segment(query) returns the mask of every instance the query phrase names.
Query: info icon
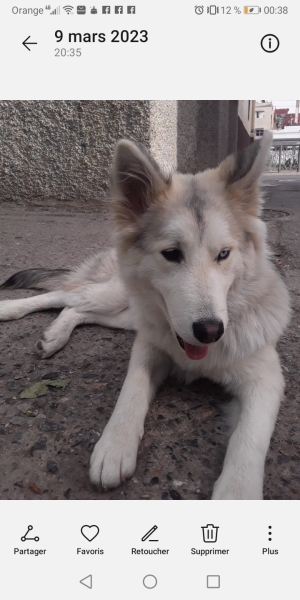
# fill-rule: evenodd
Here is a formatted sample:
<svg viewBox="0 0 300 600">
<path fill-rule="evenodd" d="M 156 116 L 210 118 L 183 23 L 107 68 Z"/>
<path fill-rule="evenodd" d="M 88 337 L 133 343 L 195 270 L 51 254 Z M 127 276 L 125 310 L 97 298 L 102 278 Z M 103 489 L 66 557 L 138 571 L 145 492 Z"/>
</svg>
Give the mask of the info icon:
<svg viewBox="0 0 300 600">
<path fill-rule="evenodd" d="M 136 7 L 134 6 L 127 6 L 127 13 L 130 14 L 135 14 L 136 12 Z"/>
<path fill-rule="evenodd" d="M 115 6 L 115 14 L 123 14 L 123 6 Z"/>
<path fill-rule="evenodd" d="M 111 7 L 106 5 L 107 6 L 102 6 L 102 13 L 105 14 L 110 14 L 111 12 Z"/>
<path fill-rule="evenodd" d="M 274 52 L 278 49 L 280 44 L 279 40 L 277 36 L 273 34 L 266 34 L 261 40 L 261 46 L 264 51 L 268 53 L 272 53 Z"/>
</svg>

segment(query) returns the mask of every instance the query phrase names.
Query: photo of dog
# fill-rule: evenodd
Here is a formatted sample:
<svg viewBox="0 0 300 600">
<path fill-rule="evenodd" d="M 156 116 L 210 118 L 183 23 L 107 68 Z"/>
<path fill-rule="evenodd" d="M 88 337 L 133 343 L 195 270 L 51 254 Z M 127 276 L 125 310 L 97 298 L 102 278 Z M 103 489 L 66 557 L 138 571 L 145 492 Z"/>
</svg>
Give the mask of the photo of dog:
<svg viewBox="0 0 300 600">
<path fill-rule="evenodd" d="M 266 134 L 241 152 L 227 157 L 218 167 L 192 175 L 176 173 L 166 177 L 149 154 L 143 148 L 124 138 L 117 143 L 112 164 L 112 209 L 114 248 L 94 256 L 72 270 L 29 269 L 11 276 L 0 288 L 29 288 L 46 290 L 43 294 L 23 299 L 0 301 L 0 321 L 19 319 L 30 313 L 51 308 L 64 309 L 35 345 L 42 358 L 50 357 L 67 343 L 75 326 L 86 323 L 137 331 L 127 375 L 113 413 L 93 451 L 90 464 L 90 481 L 105 489 L 115 488 L 134 474 L 148 408 L 158 388 L 171 372 L 188 382 L 204 377 L 220 384 L 233 395 L 230 420 L 232 431 L 221 475 L 215 483 L 212 499 L 262 499 L 265 460 L 284 390 L 284 381 L 275 345 L 290 321 L 289 292 L 271 260 L 266 240 L 266 225 L 261 219 L 262 195 L 260 191 L 260 180 L 268 157 L 273 135 Z"/>
</svg>

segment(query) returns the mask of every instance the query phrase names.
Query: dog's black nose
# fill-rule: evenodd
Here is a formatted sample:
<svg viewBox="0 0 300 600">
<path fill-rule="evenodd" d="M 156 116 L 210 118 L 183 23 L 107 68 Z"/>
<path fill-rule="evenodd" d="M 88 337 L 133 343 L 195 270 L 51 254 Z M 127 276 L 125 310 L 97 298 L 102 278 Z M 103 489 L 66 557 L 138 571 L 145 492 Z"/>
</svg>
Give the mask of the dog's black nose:
<svg viewBox="0 0 300 600">
<path fill-rule="evenodd" d="M 207 320 L 203 319 L 193 323 L 193 332 L 195 337 L 203 344 L 207 344 L 218 341 L 224 333 L 224 325 L 222 321 L 217 319 L 213 319 Z"/>
</svg>

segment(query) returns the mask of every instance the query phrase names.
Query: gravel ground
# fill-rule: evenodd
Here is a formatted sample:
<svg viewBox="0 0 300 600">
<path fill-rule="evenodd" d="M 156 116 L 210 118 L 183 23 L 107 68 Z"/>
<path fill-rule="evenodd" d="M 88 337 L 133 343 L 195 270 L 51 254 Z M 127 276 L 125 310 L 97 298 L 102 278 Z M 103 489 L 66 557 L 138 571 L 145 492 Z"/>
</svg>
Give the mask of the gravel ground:
<svg viewBox="0 0 300 600">
<path fill-rule="evenodd" d="M 149 411 L 135 477 L 116 490 L 101 494 L 90 485 L 88 478 L 89 457 L 94 444 L 111 414 L 125 376 L 133 338 L 133 333 L 90 326 L 78 328 L 65 348 L 56 355 L 43 361 L 33 352 L 34 344 L 56 315 L 55 310 L 26 316 L 23 320 L 0 323 L 0 446 L 1 460 L 0 499 L 209 499 L 213 485 L 220 472 L 226 448 L 226 424 L 222 416 L 222 407 L 227 398 L 221 388 L 204 379 L 186 387 L 169 378 L 158 394 Z M 266 205 L 265 216 L 269 223 L 269 237 L 278 267 L 287 281 L 293 300 L 293 322 L 278 346 L 286 380 L 286 397 L 282 406 L 267 459 L 265 485 L 265 499 L 300 499 L 299 345 L 300 329 L 299 309 L 300 283 L 299 271 L 300 177 L 273 175 L 265 178 Z M 0 280 L 4 279 L 17 270 L 39 266 L 62 267 L 74 265 L 97 250 L 107 247 L 109 240 L 109 218 L 94 208 L 82 210 L 78 208 L 1 204 L 0 249 L 1 253 Z M 31 400 L 19 398 L 25 387 L 42 380 L 70 379 L 66 389 L 50 387 L 47 394 Z M 2 292 L 1 299 L 31 295 L 33 292 Z"/>
</svg>

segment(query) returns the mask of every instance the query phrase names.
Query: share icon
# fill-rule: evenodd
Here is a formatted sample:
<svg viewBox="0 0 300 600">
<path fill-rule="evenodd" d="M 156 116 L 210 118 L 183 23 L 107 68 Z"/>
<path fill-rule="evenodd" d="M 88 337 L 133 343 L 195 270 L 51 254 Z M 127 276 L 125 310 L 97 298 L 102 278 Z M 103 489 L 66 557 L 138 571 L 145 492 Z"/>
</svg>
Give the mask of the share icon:
<svg viewBox="0 0 300 600">
<path fill-rule="evenodd" d="M 24 536 L 21 537 L 21 541 L 24 542 L 30 540 L 32 540 L 36 542 L 40 541 L 38 536 L 34 537 L 27 537 L 29 532 L 32 531 L 33 527 L 32 525 L 28 525 L 28 529 Z"/>
</svg>

